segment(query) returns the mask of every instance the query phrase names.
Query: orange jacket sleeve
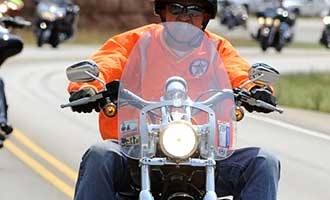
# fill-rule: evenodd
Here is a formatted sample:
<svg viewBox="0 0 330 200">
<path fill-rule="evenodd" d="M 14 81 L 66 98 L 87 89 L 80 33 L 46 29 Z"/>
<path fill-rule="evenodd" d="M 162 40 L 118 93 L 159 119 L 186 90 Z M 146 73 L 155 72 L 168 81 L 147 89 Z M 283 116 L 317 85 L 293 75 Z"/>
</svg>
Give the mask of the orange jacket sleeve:
<svg viewBox="0 0 330 200">
<path fill-rule="evenodd" d="M 123 69 L 126 63 L 131 51 L 142 34 L 145 31 L 152 25 L 149 25 L 120 34 L 113 37 L 108 40 L 95 54 L 91 56 L 91 59 L 95 61 L 98 64 L 100 72 L 99 78 L 103 79 L 107 83 L 108 83 L 114 80 L 119 80 L 121 77 Z M 100 83 L 96 81 L 86 83 L 82 83 L 70 82 L 68 87 L 68 91 L 71 92 L 80 89 L 84 87 L 91 87 L 99 91 L 103 88 Z"/>
</svg>

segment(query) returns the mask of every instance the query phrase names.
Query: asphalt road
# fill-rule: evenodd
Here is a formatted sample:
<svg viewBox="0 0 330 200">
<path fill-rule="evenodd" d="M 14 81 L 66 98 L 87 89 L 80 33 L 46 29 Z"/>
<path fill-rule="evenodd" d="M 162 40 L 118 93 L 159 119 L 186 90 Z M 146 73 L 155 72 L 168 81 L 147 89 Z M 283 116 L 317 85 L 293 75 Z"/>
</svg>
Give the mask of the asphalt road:
<svg viewBox="0 0 330 200">
<path fill-rule="evenodd" d="M 58 51 L 47 48 L 39 49 L 27 47 L 22 54 L 8 61 L 3 67 L 0 72 L 5 81 L 9 105 L 9 119 L 16 129 L 14 133 L 6 143 L 5 148 L 0 150 L 0 200 L 16 200 L 20 199 L 33 200 L 63 200 L 72 198 L 73 190 L 80 159 L 84 151 L 92 144 L 100 140 L 97 128 L 97 114 L 86 115 L 73 113 L 68 109 L 64 110 L 58 106 L 68 101 L 68 96 L 65 90 L 67 83 L 65 72 L 66 66 L 82 59 L 86 59 L 97 48 L 93 46 L 62 46 Z M 290 110 L 289 114 L 257 115 L 248 115 L 238 127 L 240 146 L 262 146 L 274 154 L 282 161 L 282 172 L 279 193 L 279 200 L 293 200 L 328 199 L 330 195 L 328 187 L 330 183 L 330 138 L 326 133 L 330 132 L 328 126 L 321 129 L 315 128 L 320 124 L 326 124 L 329 116 L 316 113 L 302 112 Z M 247 48 L 239 48 L 239 52 L 252 63 L 256 61 L 266 61 L 277 67 L 283 73 L 288 73 L 294 71 L 329 70 L 324 62 L 330 63 L 330 58 L 325 50 L 308 50 L 309 59 L 305 50 L 288 49 L 281 54 L 263 54 L 259 49 Z M 307 125 L 303 122 L 319 117 L 315 124 Z M 292 121 L 292 119 L 300 119 L 300 122 Z M 23 150 L 18 152 L 17 148 Z"/>
</svg>

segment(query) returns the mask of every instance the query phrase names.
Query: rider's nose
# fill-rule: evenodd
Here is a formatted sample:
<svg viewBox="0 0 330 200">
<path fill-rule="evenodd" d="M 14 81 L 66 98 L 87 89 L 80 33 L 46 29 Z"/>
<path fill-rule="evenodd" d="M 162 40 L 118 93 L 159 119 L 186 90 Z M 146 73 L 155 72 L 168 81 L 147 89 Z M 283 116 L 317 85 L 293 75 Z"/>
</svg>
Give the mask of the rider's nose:
<svg viewBox="0 0 330 200">
<path fill-rule="evenodd" d="M 192 23 L 191 17 L 190 17 L 186 14 L 182 14 L 177 17 L 177 21 L 189 23 Z"/>
</svg>

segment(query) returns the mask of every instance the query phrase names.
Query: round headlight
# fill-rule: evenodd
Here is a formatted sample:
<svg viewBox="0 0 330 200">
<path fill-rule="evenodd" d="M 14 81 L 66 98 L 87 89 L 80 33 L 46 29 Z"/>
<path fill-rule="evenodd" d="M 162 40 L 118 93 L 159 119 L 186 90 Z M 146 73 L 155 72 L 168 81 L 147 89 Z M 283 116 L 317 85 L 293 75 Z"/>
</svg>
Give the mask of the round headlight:
<svg viewBox="0 0 330 200">
<path fill-rule="evenodd" d="M 197 149 L 198 143 L 198 139 L 197 134 L 193 127 L 190 123 L 183 121 L 177 121 L 170 124 L 161 132 L 160 137 L 160 145 L 161 149 L 165 155 L 175 160 L 184 160 L 188 158 L 192 155 L 194 154 Z"/>
<path fill-rule="evenodd" d="M 330 16 L 327 16 L 323 18 L 324 25 L 325 24 L 327 25 L 330 24 Z"/>
<path fill-rule="evenodd" d="M 281 21 L 279 19 L 275 19 L 274 22 L 274 26 L 277 27 L 280 25 Z"/>
<path fill-rule="evenodd" d="M 267 20 L 265 21 L 266 25 L 270 25 L 269 26 L 273 24 L 273 18 L 269 18 L 271 17 L 265 19 Z"/>
<path fill-rule="evenodd" d="M 258 19 L 258 23 L 261 25 L 265 24 L 265 18 L 263 17 L 259 17 Z"/>
</svg>

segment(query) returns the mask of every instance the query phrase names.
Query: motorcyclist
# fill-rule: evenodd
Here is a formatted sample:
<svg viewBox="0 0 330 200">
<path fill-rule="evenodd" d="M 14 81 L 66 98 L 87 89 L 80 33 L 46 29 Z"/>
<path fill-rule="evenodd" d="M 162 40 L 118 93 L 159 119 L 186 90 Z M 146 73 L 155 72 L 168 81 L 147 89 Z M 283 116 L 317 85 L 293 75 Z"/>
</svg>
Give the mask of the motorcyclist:
<svg viewBox="0 0 330 200">
<path fill-rule="evenodd" d="M 76 16 L 78 15 L 79 11 L 80 10 L 78 5 L 74 4 L 71 0 L 51 0 L 60 6 L 66 8 L 66 15 L 64 19 L 64 23 L 65 23 L 63 27 L 65 35 L 64 41 L 65 40 L 71 38 L 73 35 L 75 30 L 75 26 Z"/>
<path fill-rule="evenodd" d="M 36 4 L 43 2 L 49 2 L 53 3 L 57 5 L 61 8 L 65 9 L 65 17 L 64 15 L 62 19 L 61 17 L 61 22 L 59 25 L 60 33 L 61 31 L 60 40 L 62 41 L 70 39 L 74 34 L 76 29 L 77 16 L 78 16 L 80 10 L 79 6 L 75 4 L 70 0 L 34 0 Z"/>
<path fill-rule="evenodd" d="M 289 42 L 291 42 L 293 37 L 292 28 L 294 26 L 296 19 L 296 15 L 293 10 L 291 10 L 287 8 L 283 5 L 283 0 L 279 0 L 280 6 L 277 8 L 282 10 L 281 14 L 282 13 L 279 17 L 280 21 L 281 19 L 280 31 L 283 32 L 283 35 L 285 39 Z"/>
<path fill-rule="evenodd" d="M 79 177 L 76 185 L 75 194 L 75 200 L 90 199 L 117 199 L 119 193 L 131 189 L 132 181 L 128 169 L 132 167 L 130 160 L 121 153 L 120 148 L 117 142 L 118 136 L 118 131 L 117 118 L 106 118 L 101 110 L 99 117 L 99 124 L 102 137 L 105 141 L 92 146 L 84 155 L 80 164 Z M 222 196 L 232 194 L 237 198 L 245 200 L 252 199 L 275 200 L 277 195 L 277 190 L 280 172 L 280 165 L 278 160 L 274 156 L 259 148 L 246 148 L 236 150 L 234 154 L 227 159 L 217 163 L 217 169 L 221 170 L 216 179 L 216 191 L 218 196 Z M 203 30 L 210 39 L 219 42 L 217 49 L 222 58 L 229 76 L 233 88 L 238 87 L 248 80 L 248 72 L 250 66 L 237 52 L 227 40 L 206 30 L 205 29 L 210 19 L 214 18 L 217 12 L 217 0 L 155 0 L 154 5 L 155 13 L 158 14 L 163 22 L 167 22 L 176 21 L 189 23 Z M 155 25 L 151 24 L 118 35 L 111 38 L 91 57 L 99 66 L 101 72 L 100 77 L 108 83 L 114 80 L 120 79 L 125 64 L 132 49 L 142 34 Z M 70 82 L 68 89 L 70 96 L 70 101 L 76 100 L 87 96 L 91 96 L 101 89 L 101 85 L 97 82 L 85 83 L 80 83 Z M 258 87 L 257 85 L 251 84 L 247 88 L 255 98 L 263 100 L 276 106 L 276 102 L 271 90 Z M 82 106 L 71 107 L 74 112 L 91 112 L 98 106 L 92 103 Z M 244 105 L 248 111 L 270 112 L 270 110 Z M 187 5 L 195 5 L 191 7 L 197 15 L 193 16 L 188 14 L 191 10 L 188 9 Z"/>
<path fill-rule="evenodd" d="M 22 48 L 23 48 L 23 44 L 20 38 L 9 33 L 9 32 L 6 28 L 6 23 L 15 23 L 10 21 L 13 18 L 3 17 L 0 13 L 0 65 L 2 65 L 7 58 L 21 52 Z M 13 130 L 12 125 L 8 124 L 8 120 L 7 113 L 8 107 L 5 92 L 4 86 L 4 82 L 1 77 L 0 80 L 0 149 L 2 145 L 2 141 L 5 140 L 5 135 L 6 135 L 10 134 Z"/>
<path fill-rule="evenodd" d="M 284 41 L 284 42 L 288 43 L 292 42 L 293 36 L 293 32 L 292 27 L 294 26 L 296 19 L 296 15 L 293 10 L 291 10 L 287 8 L 283 5 L 283 0 L 278 0 L 274 7 L 268 8 L 267 8 L 263 11 L 256 13 L 257 17 L 265 17 L 265 13 L 268 12 L 275 13 L 274 18 L 275 19 L 279 19 L 281 23 L 280 24 L 279 31 L 283 37 Z M 258 40 L 260 37 L 261 32 L 260 34 L 261 29 L 257 29 L 259 30 L 255 33 L 250 34 L 254 39 Z"/>
<path fill-rule="evenodd" d="M 0 143 L 2 143 L 3 140 L 5 140 L 5 135 L 9 135 L 13 131 L 13 127 L 9 124 L 8 123 L 7 111 L 8 109 L 7 101 L 6 99 L 4 87 L 4 82 L 1 77 L 0 80 Z M 1 145 L 0 144 L 0 149 L 1 147 Z"/>
</svg>

